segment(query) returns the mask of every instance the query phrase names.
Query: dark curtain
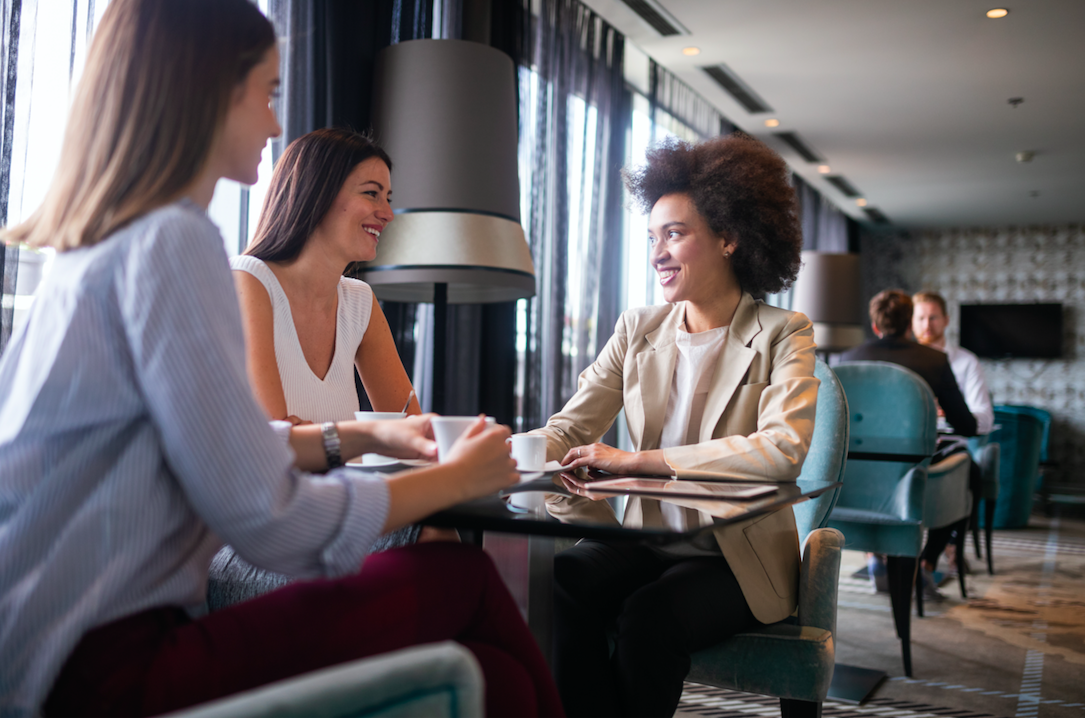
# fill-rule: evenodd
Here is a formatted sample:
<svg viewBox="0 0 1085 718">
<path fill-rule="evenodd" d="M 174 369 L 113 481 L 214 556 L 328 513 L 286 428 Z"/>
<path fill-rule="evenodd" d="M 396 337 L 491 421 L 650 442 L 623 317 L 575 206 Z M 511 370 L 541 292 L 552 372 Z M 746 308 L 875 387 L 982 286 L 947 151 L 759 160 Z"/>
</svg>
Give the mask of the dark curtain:
<svg viewBox="0 0 1085 718">
<path fill-rule="evenodd" d="M 12 150 L 14 127 L 14 114 L 21 8 L 21 0 L 3 0 L 0 4 L 0 38 L 2 42 L 0 49 L 0 145 L 2 149 L 0 156 L 0 226 L 7 225 Z M 14 315 L 14 299 L 18 265 L 18 248 L 0 244 L 0 354 L 4 350 L 11 335 Z"/>
<path fill-rule="evenodd" d="M 612 331 L 620 309 L 619 286 L 623 263 L 620 169 L 625 157 L 624 142 L 631 114 L 623 74 L 624 37 L 577 0 L 541 0 L 530 39 L 531 72 L 521 72 L 521 143 L 531 162 L 521 181 L 528 184 L 528 234 L 536 269 L 538 295 L 528 302 L 522 402 L 522 428 L 541 426 L 574 393 L 578 374 L 591 363 Z"/>
<path fill-rule="evenodd" d="M 801 212 L 804 250 L 814 250 L 835 253 L 845 253 L 849 251 L 849 235 L 848 218 L 819 192 L 797 175 L 793 175 L 793 184 L 799 199 Z"/>
<path fill-rule="evenodd" d="M 649 99 L 653 129 L 652 136 L 656 142 L 664 137 L 662 133 L 681 134 L 673 124 L 675 120 L 682 123 L 702 139 L 733 132 L 737 128 L 698 93 L 670 72 L 650 59 L 649 64 Z"/>
</svg>

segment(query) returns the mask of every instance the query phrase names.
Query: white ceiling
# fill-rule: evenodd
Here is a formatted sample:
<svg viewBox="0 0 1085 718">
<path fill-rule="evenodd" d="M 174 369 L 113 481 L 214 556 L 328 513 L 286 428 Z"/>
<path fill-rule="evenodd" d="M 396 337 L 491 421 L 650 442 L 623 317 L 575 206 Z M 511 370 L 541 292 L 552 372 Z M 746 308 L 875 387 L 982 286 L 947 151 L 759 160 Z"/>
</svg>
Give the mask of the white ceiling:
<svg viewBox="0 0 1085 718">
<path fill-rule="evenodd" d="M 770 142 L 801 176 L 856 220 L 867 221 L 865 214 L 789 147 L 770 136 L 773 131 L 794 131 L 898 227 L 990 226 L 1085 222 L 1085 0 L 962 0 L 656 0 L 692 34 L 664 38 L 619 0 L 584 0 L 642 50 L 694 88 L 739 127 Z M 699 68 L 724 62 L 773 109 L 773 113 L 750 115 Z M 984 13 L 993 7 L 1008 7 L 1009 16 L 990 20 Z M 1017 163 L 1015 153 L 1028 150 L 1036 153 L 1031 163 Z M 696 57 L 683 56 L 681 49 L 693 45 L 702 50 Z M 771 131 L 763 125 L 766 118 L 779 118 L 781 125 Z M 1015 110 L 1006 101 L 1013 96 L 1025 99 Z"/>
</svg>

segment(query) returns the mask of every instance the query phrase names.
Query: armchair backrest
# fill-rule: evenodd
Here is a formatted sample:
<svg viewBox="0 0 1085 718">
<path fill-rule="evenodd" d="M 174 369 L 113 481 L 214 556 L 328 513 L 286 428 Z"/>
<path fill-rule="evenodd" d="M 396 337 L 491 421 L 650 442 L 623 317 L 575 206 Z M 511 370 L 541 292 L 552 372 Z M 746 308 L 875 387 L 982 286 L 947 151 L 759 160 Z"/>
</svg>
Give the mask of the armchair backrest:
<svg viewBox="0 0 1085 718">
<path fill-rule="evenodd" d="M 817 359 L 814 374 L 820 380 L 816 408 L 815 425 L 810 448 L 797 481 L 801 488 L 829 481 L 842 481 L 845 472 L 847 448 L 849 439 L 848 402 L 839 380 L 826 363 Z M 801 545 L 812 531 L 826 526 L 829 516 L 839 497 L 839 488 L 793 506 Z"/>
<path fill-rule="evenodd" d="M 847 397 L 850 421 L 850 449 L 855 450 L 883 451 L 897 442 L 910 445 L 911 452 L 933 455 L 937 441 L 937 412 L 933 392 L 921 376 L 902 366 L 886 362 L 863 361 L 838 364 L 834 369 Z M 869 510 L 917 520 L 922 518 L 927 459 L 919 463 L 886 461 L 850 461 L 847 467 L 846 477 L 838 502 L 841 507 Z"/>
<path fill-rule="evenodd" d="M 996 414 L 1001 413 L 1005 415 L 1027 415 L 1033 417 L 1040 422 L 1042 432 L 1039 453 L 1039 462 L 1048 462 L 1048 453 L 1050 430 L 1052 417 L 1050 412 L 1042 408 L 1025 405 L 996 405 L 994 409 Z M 996 424 L 1000 423 L 996 415 Z"/>
</svg>

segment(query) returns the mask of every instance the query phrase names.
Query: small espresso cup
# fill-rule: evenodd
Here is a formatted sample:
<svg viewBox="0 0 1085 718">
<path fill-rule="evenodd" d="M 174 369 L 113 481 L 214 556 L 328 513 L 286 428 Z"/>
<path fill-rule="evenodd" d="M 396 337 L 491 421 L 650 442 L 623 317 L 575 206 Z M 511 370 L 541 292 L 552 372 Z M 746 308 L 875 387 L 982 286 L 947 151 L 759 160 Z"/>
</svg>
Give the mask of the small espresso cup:
<svg viewBox="0 0 1085 718">
<path fill-rule="evenodd" d="M 438 445 L 438 462 L 444 462 L 455 441 L 478 420 L 478 416 L 439 416 L 431 418 L 431 424 L 435 439 Z M 497 421 L 492 417 L 486 417 L 487 424 L 492 425 Z"/>
<path fill-rule="evenodd" d="M 543 472 L 546 461 L 546 437 L 534 434 L 516 434 L 510 438 L 512 458 L 516 460 L 518 471 L 523 472 Z"/>
<path fill-rule="evenodd" d="M 353 413 L 357 421 L 379 421 L 398 420 L 406 418 L 406 413 L 402 412 L 386 412 L 364 411 L 358 411 Z M 386 465 L 398 461 L 398 459 L 374 453 L 362 454 L 362 465 Z"/>
</svg>

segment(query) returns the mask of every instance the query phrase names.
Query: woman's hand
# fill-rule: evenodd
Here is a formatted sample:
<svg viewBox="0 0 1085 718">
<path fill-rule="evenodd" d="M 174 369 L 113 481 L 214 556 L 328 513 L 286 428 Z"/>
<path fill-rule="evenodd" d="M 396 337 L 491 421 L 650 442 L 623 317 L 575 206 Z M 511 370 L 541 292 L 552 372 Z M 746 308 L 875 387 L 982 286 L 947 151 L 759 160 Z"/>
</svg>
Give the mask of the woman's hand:
<svg viewBox="0 0 1085 718">
<path fill-rule="evenodd" d="M 371 436 L 378 446 L 372 452 L 403 459 L 420 459 L 435 460 L 437 456 L 437 445 L 434 440 L 430 420 L 434 414 L 412 416 L 399 420 L 358 422 Z"/>
<path fill-rule="evenodd" d="M 637 452 L 627 452 L 599 443 L 572 448 L 560 462 L 565 469 L 583 468 L 600 470 L 615 474 L 671 475 L 674 471 L 665 461 L 661 450 Z"/>
<path fill-rule="evenodd" d="M 469 481 L 466 488 L 473 498 L 489 494 L 519 482 L 519 474 L 516 469 L 516 462 L 511 457 L 507 440 L 511 434 L 508 428 L 502 425 L 487 425 L 484 416 L 480 418 L 456 440 L 442 464 L 447 464 L 469 473 Z"/>
</svg>

